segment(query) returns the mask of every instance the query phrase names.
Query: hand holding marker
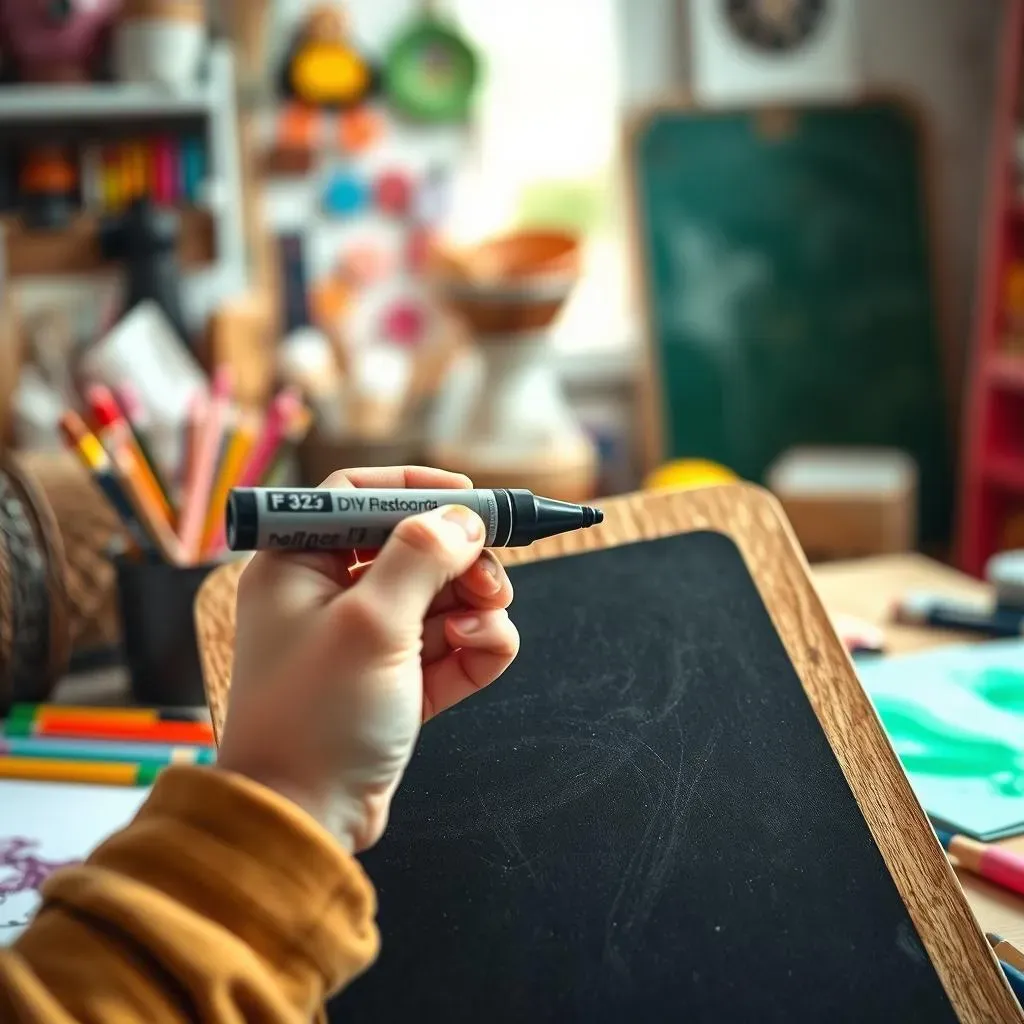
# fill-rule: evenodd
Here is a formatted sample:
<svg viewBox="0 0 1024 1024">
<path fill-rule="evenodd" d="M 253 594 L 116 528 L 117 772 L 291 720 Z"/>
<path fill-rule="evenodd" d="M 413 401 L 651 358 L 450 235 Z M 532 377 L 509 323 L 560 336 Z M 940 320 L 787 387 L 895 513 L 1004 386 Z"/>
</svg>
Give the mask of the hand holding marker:
<svg viewBox="0 0 1024 1024">
<path fill-rule="evenodd" d="M 493 489 L 472 490 L 241 488 L 231 491 L 226 510 L 226 529 L 229 548 L 235 551 L 271 549 L 292 550 L 325 550 L 381 547 L 394 527 L 403 519 L 445 505 L 464 505 L 478 514 L 485 524 L 487 547 L 524 546 L 542 538 L 596 525 L 604 520 L 600 509 L 535 496 L 527 490 Z"/>
</svg>

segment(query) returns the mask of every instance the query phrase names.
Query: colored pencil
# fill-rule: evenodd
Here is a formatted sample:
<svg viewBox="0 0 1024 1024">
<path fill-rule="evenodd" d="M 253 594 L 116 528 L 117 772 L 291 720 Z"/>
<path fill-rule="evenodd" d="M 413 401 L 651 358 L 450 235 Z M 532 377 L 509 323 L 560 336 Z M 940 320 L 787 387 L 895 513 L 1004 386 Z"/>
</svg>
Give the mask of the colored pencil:
<svg viewBox="0 0 1024 1024">
<path fill-rule="evenodd" d="M 235 486 L 244 487 L 259 486 L 273 465 L 279 449 L 287 437 L 288 430 L 303 403 L 295 390 L 290 388 L 282 391 L 273 400 L 264 422 L 262 433 L 253 450 L 240 479 Z"/>
<path fill-rule="evenodd" d="M 205 425 L 199 438 L 193 466 L 183 498 L 179 528 L 179 535 L 186 557 L 197 562 L 201 554 L 204 527 L 216 476 L 218 458 L 231 409 L 231 376 L 228 368 L 221 367 L 215 372 L 211 402 Z"/>
<path fill-rule="evenodd" d="M 208 729 L 209 742 L 213 742 L 212 727 L 205 713 L 187 709 L 150 707 L 111 707 L 86 705 L 38 704 L 20 702 L 12 705 L 7 718 L 9 722 L 14 720 L 36 722 L 51 718 L 73 718 L 128 723 L 136 725 L 149 725 L 158 723 L 181 722 L 203 726 Z"/>
<path fill-rule="evenodd" d="M 132 474 L 136 486 L 146 494 L 152 504 L 168 523 L 174 523 L 173 511 L 166 495 L 136 442 L 131 429 L 109 388 L 94 384 L 86 389 L 86 398 L 97 429 L 96 433 L 113 460 L 117 463 L 117 453 L 123 451 L 128 453 L 134 466 Z"/>
<path fill-rule="evenodd" d="M 113 389 L 113 395 L 142 455 L 161 491 L 170 504 L 170 493 L 159 462 L 155 459 L 149 442 L 147 430 L 149 423 L 148 414 L 137 389 L 131 382 L 125 381 Z"/>
<path fill-rule="evenodd" d="M 959 866 L 998 886 L 1024 896 L 1024 858 L 998 846 L 984 844 L 973 839 L 936 828 L 935 832 L 940 843 L 950 856 L 955 857 Z"/>
<path fill-rule="evenodd" d="M 78 457 L 106 498 L 138 547 L 142 552 L 153 554 L 156 550 L 155 542 L 141 522 L 118 479 L 110 459 L 100 442 L 77 413 L 69 410 L 61 419 L 60 428 L 67 445 Z"/>
<path fill-rule="evenodd" d="M 98 719 L 76 718 L 70 716 L 66 718 L 50 718 L 37 722 L 7 722 L 4 727 L 4 736 L 29 736 L 51 738 L 86 739 L 125 742 L 148 742 L 175 745 L 210 745 L 212 741 L 211 727 L 195 722 L 159 722 L 150 724 Z"/>
<path fill-rule="evenodd" d="M 121 762 L 134 763 L 146 761 L 157 763 L 212 764 L 216 758 L 216 749 L 211 746 L 103 741 L 41 737 L 0 737 L 0 756 L 43 758 L 54 760 Z"/>
<path fill-rule="evenodd" d="M 259 420 L 255 415 L 249 414 L 241 417 L 227 447 L 212 492 L 205 524 L 202 551 L 204 555 L 215 555 L 225 547 L 225 510 L 229 492 L 239 478 L 258 436 Z"/>
<path fill-rule="evenodd" d="M 111 452 L 111 459 L 119 481 L 136 515 L 146 528 L 162 558 L 171 565 L 186 565 L 188 561 L 184 550 L 170 523 L 154 500 L 152 489 L 147 485 L 141 462 L 131 447 L 123 446 Z"/>
<path fill-rule="evenodd" d="M 81 762 L 36 758 L 0 757 L 0 779 L 12 779 L 28 781 L 44 781 L 103 785 L 150 786 L 165 765 L 151 762 L 130 763 L 114 762 Z"/>
</svg>

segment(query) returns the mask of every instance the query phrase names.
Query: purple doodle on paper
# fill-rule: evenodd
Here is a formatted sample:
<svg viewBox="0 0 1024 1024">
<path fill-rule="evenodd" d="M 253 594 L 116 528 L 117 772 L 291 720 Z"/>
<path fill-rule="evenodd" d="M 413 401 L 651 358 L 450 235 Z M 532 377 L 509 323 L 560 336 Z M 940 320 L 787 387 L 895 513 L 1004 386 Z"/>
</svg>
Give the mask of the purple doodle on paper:
<svg viewBox="0 0 1024 1024">
<path fill-rule="evenodd" d="M 57 870 L 81 862 L 77 860 L 57 861 L 45 860 L 35 854 L 39 841 L 20 837 L 0 838 L 0 906 L 10 897 L 28 893 L 38 893 L 45 881 Z M 28 923 L 28 917 L 22 920 L 0 920 L 0 929 L 21 927 Z"/>
</svg>

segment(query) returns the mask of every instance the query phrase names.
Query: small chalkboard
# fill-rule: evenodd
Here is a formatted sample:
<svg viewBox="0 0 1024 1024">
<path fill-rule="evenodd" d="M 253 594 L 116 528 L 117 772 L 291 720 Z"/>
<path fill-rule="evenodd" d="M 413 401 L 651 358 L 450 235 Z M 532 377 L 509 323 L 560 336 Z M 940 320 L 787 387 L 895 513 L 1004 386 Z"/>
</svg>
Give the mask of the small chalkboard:
<svg viewBox="0 0 1024 1024">
<path fill-rule="evenodd" d="M 386 837 L 364 860 L 379 893 L 383 950 L 378 964 L 332 1005 L 333 1019 L 353 1022 L 410 1019 L 456 1022 L 791 1021 L 953 1022 L 958 1018 L 736 545 L 721 533 L 701 531 L 511 569 L 523 652 L 502 681 L 428 725 L 395 803 Z"/>
<path fill-rule="evenodd" d="M 387 835 L 363 860 L 380 895 L 381 959 L 329 1007 L 334 1021 L 430 1020 L 487 1022 L 808 1021 L 959 1021 L 974 1024 L 1024 1019 L 814 589 L 779 504 L 757 487 L 734 485 L 694 491 L 623 496 L 603 503 L 603 524 L 503 552 L 517 587 L 512 612 L 523 636 L 520 658 L 501 681 L 428 723 L 394 804 Z M 235 593 L 242 565 L 232 564 L 211 575 L 197 599 L 197 628 L 213 722 L 222 728 L 232 670 Z"/>
</svg>

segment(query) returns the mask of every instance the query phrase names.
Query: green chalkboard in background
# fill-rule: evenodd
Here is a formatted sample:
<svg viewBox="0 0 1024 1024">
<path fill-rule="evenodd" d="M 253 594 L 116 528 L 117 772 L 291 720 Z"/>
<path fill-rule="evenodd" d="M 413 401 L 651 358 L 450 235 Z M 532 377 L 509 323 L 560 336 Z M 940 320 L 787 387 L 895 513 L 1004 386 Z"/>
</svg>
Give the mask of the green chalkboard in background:
<svg viewBox="0 0 1024 1024">
<path fill-rule="evenodd" d="M 898 446 L 914 455 L 920 470 L 921 539 L 935 542 L 948 538 L 953 486 L 942 345 L 936 307 L 921 140 L 915 117 L 901 104 L 880 99 L 852 106 L 814 107 L 781 115 L 657 108 L 640 119 L 629 141 L 637 245 L 661 423 L 660 458 L 699 457 L 720 461 L 749 480 L 761 480 L 772 459 L 798 444 Z"/>
</svg>

